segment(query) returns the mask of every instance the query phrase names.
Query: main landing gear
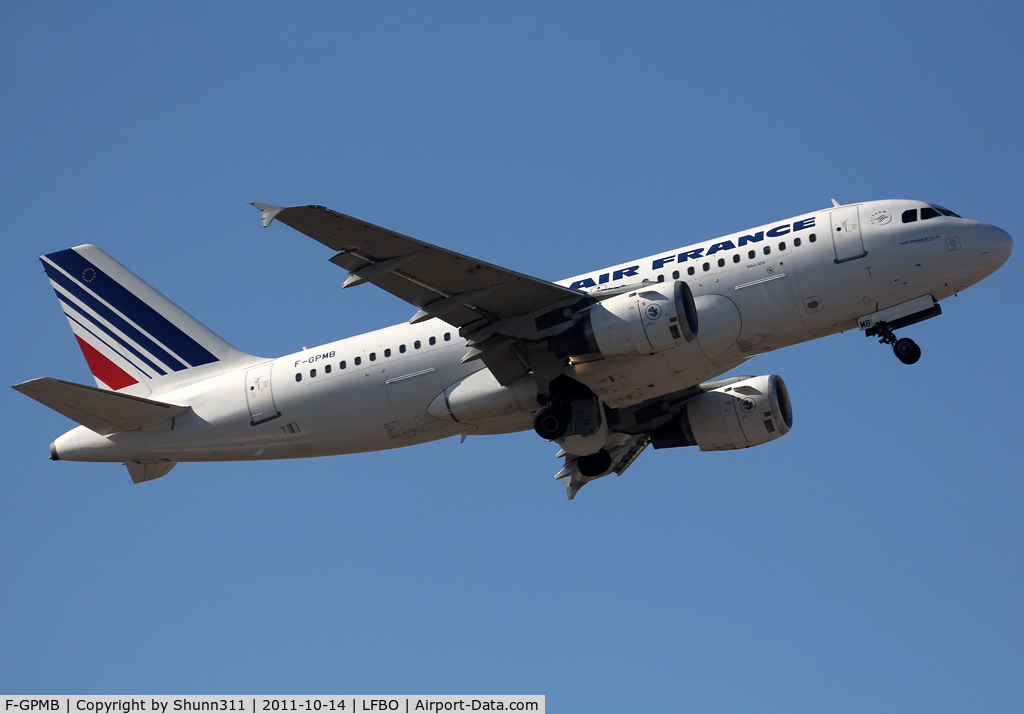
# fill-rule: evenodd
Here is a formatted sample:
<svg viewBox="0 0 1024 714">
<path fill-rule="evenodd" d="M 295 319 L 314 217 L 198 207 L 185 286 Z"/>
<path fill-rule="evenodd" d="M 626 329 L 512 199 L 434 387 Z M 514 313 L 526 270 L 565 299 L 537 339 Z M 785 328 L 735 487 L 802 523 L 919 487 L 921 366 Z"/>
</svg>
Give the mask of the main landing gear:
<svg viewBox="0 0 1024 714">
<path fill-rule="evenodd" d="M 882 321 L 874 326 L 874 331 L 879 337 L 879 343 L 892 345 L 893 352 L 902 363 L 908 365 L 916 363 L 920 358 L 922 353 L 920 348 L 914 341 L 909 338 L 903 338 L 897 339 L 892 328 Z"/>
<path fill-rule="evenodd" d="M 566 405 L 550 403 L 540 409 L 536 414 L 533 421 L 534 428 L 538 435 L 547 440 L 554 440 L 562 437 L 566 432 L 570 424 L 571 413 Z"/>
</svg>

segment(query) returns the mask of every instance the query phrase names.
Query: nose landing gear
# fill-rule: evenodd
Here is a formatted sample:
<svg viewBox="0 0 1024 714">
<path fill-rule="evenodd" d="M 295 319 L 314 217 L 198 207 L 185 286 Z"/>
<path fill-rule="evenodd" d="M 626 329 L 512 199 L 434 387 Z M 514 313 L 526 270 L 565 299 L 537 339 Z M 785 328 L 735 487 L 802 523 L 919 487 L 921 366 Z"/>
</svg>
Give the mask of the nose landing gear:
<svg viewBox="0 0 1024 714">
<path fill-rule="evenodd" d="M 892 348 L 897 358 L 904 364 L 914 364 L 921 358 L 921 349 L 914 341 L 909 338 L 900 338 Z"/>
<path fill-rule="evenodd" d="M 909 338 L 903 338 L 897 339 L 891 327 L 884 322 L 879 322 L 874 326 L 873 330 L 879 337 L 879 343 L 892 345 L 893 351 L 897 358 L 904 364 L 910 365 L 915 363 L 920 359 L 922 352 L 920 348 L 914 341 Z"/>
</svg>

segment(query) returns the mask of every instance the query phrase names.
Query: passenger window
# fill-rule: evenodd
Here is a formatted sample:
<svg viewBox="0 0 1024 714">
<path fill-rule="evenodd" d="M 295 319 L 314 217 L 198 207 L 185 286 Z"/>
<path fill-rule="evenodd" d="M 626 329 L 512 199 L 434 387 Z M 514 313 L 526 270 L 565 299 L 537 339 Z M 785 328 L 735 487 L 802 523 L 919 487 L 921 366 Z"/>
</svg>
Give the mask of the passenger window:
<svg viewBox="0 0 1024 714">
<path fill-rule="evenodd" d="M 800 247 L 801 245 L 801 238 L 797 237 L 795 238 L 794 239 L 794 246 L 796 247 Z"/>
<path fill-rule="evenodd" d="M 733 255 L 733 262 L 735 263 L 739 263 L 741 259 L 740 255 L 738 253 Z"/>
<path fill-rule="evenodd" d="M 346 362 L 347 361 L 343 360 L 340 363 L 339 368 L 343 370 L 346 369 Z"/>
<path fill-rule="evenodd" d="M 702 270 L 706 272 L 710 270 L 710 264 L 706 262 L 702 264 Z"/>
<path fill-rule="evenodd" d="M 765 255 L 769 255 L 771 250 L 770 246 L 765 246 L 763 249 L 764 256 Z"/>
<path fill-rule="evenodd" d="M 406 351 L 406 346 L 403 344 L 401 344 L 399 348 L 399 352 L 404 354 Z"/>
<path fill-rule="evenodd" d="M 915 222 L 917 219 L 917 209 L 907 209 L 902 214 L 902 222 L 905 223 Z"/>
<path fill-rule="evenodd" d="M 941 216 L 940 214 L 935 208 L 929 207 L 925 207 L 920 209 L 921 220 L 925 220 Z"/>
<path fill-rule="evenodd" d="M 725 266 L 725 262 L 724 258 L 720 258 L 718 261 L 718 267 L 723 267 Z"/>
<path fill-rule="evenodd" d="M 332 370 L 332 366 L 329 364 L 325 364 L 324 370 L 325 374 L 329 374 Z"/>
<path fill-rule="evenodd" d="M 375 352 L 371 352 L 369 355 L 369 359 L 371 362 L 376 360 L 376 354 Z"/>
<path fill-rule="evenodd" d="M 432 346 L 436 344 L 436 337 L 432 336 L 429 339 L 429 344 L 432 345 Z"/>
<path fill-rule="evenodd" d="M 391 350 L 390 348 L 386 348 L 384 352 L 384 357 L 387 358 L 391 356 Z"/>
<path fill-rule="evenodd" d="M 665 278 L 663 274 L 659 274 L 657 280 L 657 282 L 661 283 L 664 282 Z"/>
<path fill-rule="evenodd" d="M 785 251 L 786 247 L 786 243 L 784 242 L 780 242 L 779 245 L 779 250 L 781 251 Z"/>
<path fill-rule="evenodd" d="M 416 349 L 420 349 L 421 347 L 421 342 L 418 340 L 417 339 L 414 343 L 414 348 Z"/>
<path fill-rule="evenodd" d="M 691 266 L 692 267 L 689 267 L 687 271 L 688 275 L 694 275 L 695 271 L 695 268 Z"/>
<path fill-rule="evenodd" d="M 295 381 L 297 382 L 301 382 L 302 378 L 302 374 L 300 373 L 296 373 L 295 376 Z"/>
<path fill-rule="evenodd" d="M 449 332 L 448 334 L 447 331 L 444 335 L 444 340 L 446 341 L 450 341 L 451 337 Z"/>
<path fill-rule="evenodd" d="M 809 236 L 809 242 L 812 243 L 816 242 L 816 234 L 812 233 Z"/>
<path fill-rule="evenodd" d="M 680 275 L 679 271 L 673 271 L 672 276 L 674 280 L 678 280 L 680 276 Z"/>
<path fill-rule="evenodd" d="M 361 357 L 357 356 L 358 357 L 354 358 L 354 364 L 357 366 L 361 364 Z"/>
<path fill-rule="evenodd" d="M 316 369 L 311 369 L 309 373 L 309 374 L 311 378 L 315 378 L 316 376 Z"/>
<path fill-rule="evenodd" d="M 756 254 L 754 250 L 750 250 L 748 253 L 748 259 L 754 259 Z"/>
</svg>

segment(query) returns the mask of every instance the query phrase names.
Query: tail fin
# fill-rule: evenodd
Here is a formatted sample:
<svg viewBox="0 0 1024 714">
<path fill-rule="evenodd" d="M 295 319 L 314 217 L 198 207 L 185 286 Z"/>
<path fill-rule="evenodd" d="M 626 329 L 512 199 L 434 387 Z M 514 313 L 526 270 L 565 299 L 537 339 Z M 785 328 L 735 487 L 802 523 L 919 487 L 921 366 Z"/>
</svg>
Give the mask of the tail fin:
<svg viewBox="0 0 1024 714">
<path fill-rule="evenodd" d="M 249 356 L 237 350 L 175 305 L 95 245 L 83 245 L 46 255 L 40 259 L 61 304 L 98 387 L 138 396 L 165 391 L 180 383 L 221 371 L 231 363 L 245 361 Z"/>
</svg>

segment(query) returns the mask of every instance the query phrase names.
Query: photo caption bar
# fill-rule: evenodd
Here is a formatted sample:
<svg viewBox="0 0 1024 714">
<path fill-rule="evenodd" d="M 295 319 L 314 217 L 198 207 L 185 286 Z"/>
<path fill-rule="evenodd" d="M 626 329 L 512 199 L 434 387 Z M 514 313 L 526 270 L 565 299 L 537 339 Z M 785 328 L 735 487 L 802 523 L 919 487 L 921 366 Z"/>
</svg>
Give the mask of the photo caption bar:
<svg viewBox="0 0 1024 714">
<path fill-rule="evenodd" d="M 545 696 L 541 695 L 386 695 L 284 696 L 227 695 L 222 696 L 202 695 L 121 696 L 111 695 L 77 696 L 24 696 L 0 695 L 4 714 L 40 713 L 53 714 L 131 714 L 135 712 L 166 714 L 177 712 L 245 712 L 249 714 L 261 714 L 275 712 L 310 712 L 354 714 L 369 712 L 395 712 L 409 714 L 420 712 L 525 712 L 545 714 Z"/>
</svg>

